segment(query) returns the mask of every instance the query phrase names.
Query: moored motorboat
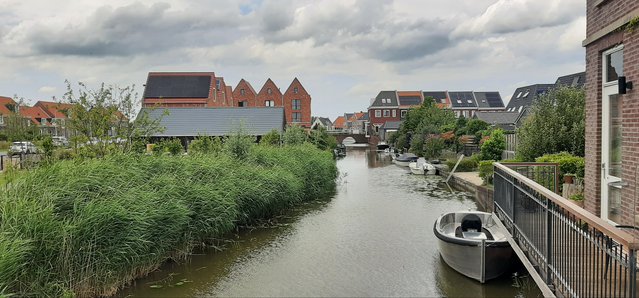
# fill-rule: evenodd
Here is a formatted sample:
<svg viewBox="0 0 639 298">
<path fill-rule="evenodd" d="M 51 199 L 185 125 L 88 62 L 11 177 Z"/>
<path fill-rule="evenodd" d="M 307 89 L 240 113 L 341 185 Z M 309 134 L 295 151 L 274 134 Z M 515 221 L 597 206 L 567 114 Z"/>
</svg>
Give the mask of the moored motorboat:
<svg viewBox="0 0 639 298">
<path fill-rule="evenodd" d="M 513 251 L 506 238 L 507 232 L 500 229 L 493 214 L 476 211 L 462 211 L 444 214 L 435 221 L 434 232 L 438 240 L 440 254 L 445 262 L 452 268 L 466 276 L 482 282 L 498 277 L 510 268 Z"/>
<path fill-rule="evenodd" d="M 418 157 L 414 154 L 410 153 L 404 153 L 396 158 L 395 160 L 395 164 L 402 166 L 408 167 L 409 165 L 409 163 L 417 161 Z"/>
<path fill-rule="evenodd" d="M 377 150 L 383 151 L 384 150 L 389 148 L 390 146 L 385 142 L 382 141 L 377 144 Z"/>
<path fill-rule="evenodd" d="M 409 163 L 409 167 L 412 173 L 416 175 L 424 175 L 425 171 L 425 169 L 424 167 L 426 162 L 424 158 L 418 158 L 417 161 Z"/>
</svg>

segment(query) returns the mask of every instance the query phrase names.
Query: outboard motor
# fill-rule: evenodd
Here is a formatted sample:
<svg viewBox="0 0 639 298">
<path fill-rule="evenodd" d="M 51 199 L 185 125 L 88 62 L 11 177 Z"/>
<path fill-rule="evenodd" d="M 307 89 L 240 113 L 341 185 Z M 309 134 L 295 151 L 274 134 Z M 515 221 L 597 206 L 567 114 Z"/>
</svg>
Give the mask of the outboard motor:
<svg viewBox="0 0 639 298">
<path fill-rule="evenodd" d="M 481 232 L 482 230 L 482 226 L 481 219 L 478 215 L 474 214 L 466 214 L 462 219 L 461 224 L 461 228 L 462 232 L 467 232 L 473 230 L 477 232 Z"/>
</svg>

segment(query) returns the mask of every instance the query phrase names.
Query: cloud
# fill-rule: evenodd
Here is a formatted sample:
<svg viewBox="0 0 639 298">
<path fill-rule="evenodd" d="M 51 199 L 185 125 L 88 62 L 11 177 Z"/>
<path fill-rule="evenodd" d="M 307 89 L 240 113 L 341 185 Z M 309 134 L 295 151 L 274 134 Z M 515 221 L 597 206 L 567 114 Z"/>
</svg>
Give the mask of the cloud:
<svg viewBox="0 0 639 298">
<path fill-rule="evenodd" d="M 236 18 L 226 18 L 222 10 L 210 11 L 173 11 L 168 3 L 158 3 L 147 5 L 135 3 L 115 8 L 110 6 L 100 7 L 86 19 L 78 23 L 61 24 L 55 20 L 35 21 L 26 21 L 17 26 L 5 36 L 4 41 L 15 46 L 25 47 L 29 49 L 29 53 L 21 52 L 22 55 L 119 56 L 125 56 L 166 51 L 173 48 L 193 46 L 210 46 L 226 42 L 233 35 L 227 35 L 232 27 L 240 21 Z M 219 30 L 223 28 L 228 31 Z"/>
<path fill-rule="evenodd" d="M 481 36 L 493 34 L 502 34 L 525 31 L 536 28 L 545 27 L 550 27 L 570 23 L 575 19 L 585 14 L 585 3 L 581 0 L 550 0 L 546 1 L 532 0 L 499 0 L 488 7 L 484 13 L 463 22 L 454 30 L 452 36 L 456 38 L 464 37 Z"/>
</svg>

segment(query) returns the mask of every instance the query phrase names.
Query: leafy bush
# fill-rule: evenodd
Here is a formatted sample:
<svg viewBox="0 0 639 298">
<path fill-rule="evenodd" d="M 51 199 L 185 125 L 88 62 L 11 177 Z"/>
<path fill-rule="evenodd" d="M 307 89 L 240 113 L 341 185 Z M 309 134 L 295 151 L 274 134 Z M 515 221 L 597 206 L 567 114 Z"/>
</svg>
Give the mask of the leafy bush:
<svg viewBox="0 0 639 298">
<path fill-rule="evenodd" d="M 442 152 L 446 147 L 445 140 L 441 138 L 437 137 L 430 137 L 426 142 L 424 145 L 424 149 L 423 153 L 425 158 L 430 159 L 435 158 L 440 156 Z"/>
<path fill-rule="evenodd" d="M 199 136 L 191 141 L 188 148 L 189 153 L 197 153 L 204 154 L 217 153 L 221 152 L 223 146 L 220 138 L 215 137 L 203 136 Z"/>
<path fill-rule="evenodd" d="M 459 164 L 456 170 L 456 172 L 471 172 L 476 170 L 478 166 L 478 162 L 477 158 L 471 157 L 465 157 Z M 446 161 L 449 170 L 452 171 L 458 159 L 450 159 Z"/>
<path fill-rule="evenodd" d="M 300 145 L 307 141 L 308 136 L 305 130 L 300 126 L 296 125 L 291 125 L 293 126 L 288 127 L 285 132 L 283 138 L 284 144 L 289 145 Z"/>
<path fill-rule="evenodd" d="M 506 147 L 506 139 L 503 130 L 497 129 L 492 132 L 491 137 L 482 144 L 481 149 L 481 156 L 482 160 L 501 160 L 502 153 Z"/>
<path fill-rule="evenodd" d="M 479 163 L 479 177 L 483 179 L 484 185 L 492 185 L 493 183 L 494 165 L 492 164 L 496 161 L 492 160 L 484 160 Z"/>
<path fill-rule="evenodd" d="M 262 137 L 260 141 L 261 146 L 262 145 L 273 145 L 271 146 L 280 145 L 281 143 L 281 137 L 280 132 L 279 132 L 275 129 L 273 129 Z"/>
<path fill-rule="evenodd" d="M 545 154 L 560 152 L 568 152 L 577 156 L 584 156 L 585 140 L 585 90 L 568 87 L 558 87 L 539 97 L 532 107 L 531 113 L 518 131 L 518 137 L 517 158 L 526 161 L 532 161 Z"/>
<path fill-rule="evenodd" d="M 561 180 L 564 174 L 573 173 L 579 178 L 583 178 L 585 170 L 585 160 L 583 157 L 575 156 L 567 152 L 562 152 L 560 153 L 552 154 L 548 154 L 538 158 L 534 161 L 539 162 L 558 163 L 561 176 L 560 178 Z"/>
</svg>

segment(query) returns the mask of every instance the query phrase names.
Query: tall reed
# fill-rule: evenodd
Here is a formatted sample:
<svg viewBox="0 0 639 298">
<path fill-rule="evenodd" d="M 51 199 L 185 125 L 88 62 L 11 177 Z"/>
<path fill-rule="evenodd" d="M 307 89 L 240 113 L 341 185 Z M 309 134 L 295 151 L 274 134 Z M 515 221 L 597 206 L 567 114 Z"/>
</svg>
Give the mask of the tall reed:
<svg viewBox="0 0 639 298">
<path fill-rule="evenodd" d="M 21 296 L 60 296 L 69 294 L 82 297 L 111 295 L 124 285 L 136 278 L 147 274 L 169 259 L 184 259 L 194 247 L 224 236 L 238 225 L 270 217 L 296 203 L 324 196 L 334 190 L 337 171 L 332 156 L 309 145 L 278 147 L 255 146 L 243 160 L 236 159 L 227 154 L 180 156 L 147 156 L 117 155 L 96 159 L 63 161 L 22 174 L 7 186 L 5 191 L 0 194 L 0 292 L 15 293 Z"/>
</svg>

